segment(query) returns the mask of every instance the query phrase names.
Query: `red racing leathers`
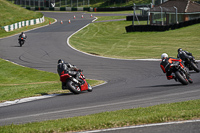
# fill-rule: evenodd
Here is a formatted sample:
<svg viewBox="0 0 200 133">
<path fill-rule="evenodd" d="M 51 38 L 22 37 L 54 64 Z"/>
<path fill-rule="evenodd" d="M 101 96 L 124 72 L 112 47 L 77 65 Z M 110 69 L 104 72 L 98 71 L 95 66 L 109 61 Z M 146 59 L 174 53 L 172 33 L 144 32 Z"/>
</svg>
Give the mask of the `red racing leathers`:
<svg viewBox="0 0 200 133">
<path fill-rule="evenodd" d="M 162 63 L 161 61 L 160 66 L 164 73 L 166 73 L 167 78 L 168 80 L 173 79 L 174 79 L 174 76 L 170 75 L 172 74 L 171 68 L 171 64 L 173 64 L 173 62 L 178 62 L 176 61 L 180 62 L 180 65 L 183 69 L 184 67 L 183 63 L 182 65 L 182 60 L 180 59 L 169 57 L 170 58 L 162 59 Z"/>
</svg>

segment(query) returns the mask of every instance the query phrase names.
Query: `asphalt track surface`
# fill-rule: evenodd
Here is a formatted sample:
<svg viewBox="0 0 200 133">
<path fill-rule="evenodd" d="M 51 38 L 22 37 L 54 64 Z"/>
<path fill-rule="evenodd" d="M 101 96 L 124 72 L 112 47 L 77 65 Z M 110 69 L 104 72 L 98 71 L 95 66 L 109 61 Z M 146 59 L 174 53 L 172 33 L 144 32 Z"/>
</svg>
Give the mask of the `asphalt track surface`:
<svg viewBox="0 0 200 133">
<path fill-rule="evenodd" d="M 17 41 L 18 35 L 13 36 L 8 38 L 0 39 L 0 57 L 24 66 L 56 73 L 57 60 L 60 58 L 75 65 L 79 68 L 84 70 L 83 72 L 86 78 L 103 80 L 107 81 L 107 84 L 100 86 L 94 88 L 92 93 L 87 92 L 77 95 L 71 94 L 65 94 L 55 97 L 32 101 L 30 102 L 3 107 L 0 107 L 0 125 L 16 124 L 62 118 L 85 115 L 107 111 L 150 106 L 165 103 L 169 103 L 189 100 L 198 99 L 200 98 L 200 88 L 199 90 L 200 82 L 200 74 L 191 72 L 191 76 L 194 82 L 195 83 L 184 86 L 179 83 L 172 80 L 168 81 L 162 72 L 159 65 L 160 61 L 149 61 L 127 60 L 111 59 L 92 56 L 76 51 L 67 45 L 67 38 L 72 34 L 89 23 L 91 23 L 94 18 L 90 18 L 90 14 L 84 14 L 83 20 L 81 17 L 82 13 L 53 13 L 45 12 L 44 15 L 48 17 L 56 18 L 58 22 L 42 28 L 26 32 L 28 37 L 23 47 L 20 47 Z M 74 15 L 76 15 L 76 19 L 72 19 Z M 68 22 L 69 18 L 71 21 L 70 25 Z M 62 19 L 63 24 L 59 24 Z M 102 15 L 101 13 L 94 16 Z"/>
</svg>

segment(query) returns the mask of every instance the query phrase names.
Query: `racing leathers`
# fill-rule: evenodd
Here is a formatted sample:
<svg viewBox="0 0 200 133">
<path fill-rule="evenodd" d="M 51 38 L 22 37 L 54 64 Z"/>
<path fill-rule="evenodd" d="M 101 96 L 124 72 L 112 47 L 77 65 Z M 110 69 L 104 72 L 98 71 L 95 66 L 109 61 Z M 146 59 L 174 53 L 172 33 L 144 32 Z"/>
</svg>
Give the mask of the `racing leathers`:
<svg viewBox="0 0 200 133">
<path fill-rule="evenodd" d="M 20 42 L 21 37 L 22 38 L 26 39 L 28 37 L 25 35 L 26 34 L 22 32 L 19 36 L 18 42 L 19 40 Z"/>
<path fill-rule="evenodd" d="M 183 69 L 184 67 L 183 63 L 182 65 L 182 60 L 180 59 L 170 57 L 168 58 L 162 59 L 162 63 L 161 61 L 160 66 L 163 72 L 166 73 L 166 76 L 168 80 L 173 79 L 177 80 L 176 79 L 175 76 L 172 75 L 171 64 L 173 64 L 173 62 L 180 62 L 180 65 Z"/>
<path fill-rule="evenodd" d="M 177 55 L 177 58 L 179 58 L 183 60 L 184 62 L 186 59 L 187 58 L 193 58 L 192 53 L 188 52 L 189 51 L 180 50 Z"/>
<path fill-rule="evenodd" d="M 80 73 L 79 69 L 75 66 L 70 64 L 71 63 L 59 63 L 57 67 L 57 71 L 59 75 L 61 75 L 67 73 L 72 76 L 78 79 L 79 75 L 80 77 Z"/>
</svg>

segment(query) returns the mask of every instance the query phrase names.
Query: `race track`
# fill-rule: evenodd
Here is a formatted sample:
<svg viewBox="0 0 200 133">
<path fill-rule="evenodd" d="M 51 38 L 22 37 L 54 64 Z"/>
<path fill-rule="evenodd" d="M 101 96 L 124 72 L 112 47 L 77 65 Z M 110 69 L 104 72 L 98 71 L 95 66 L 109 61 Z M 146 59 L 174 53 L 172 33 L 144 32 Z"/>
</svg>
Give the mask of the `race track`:
<svg viewBox="0 0 200 133">
<path fill-rule="evenodd" d="M 17 40 L 18 39 L 18 35 L 3 39 L 0 39 L 0 58 L 15 62 L 21 65 L 37 69 L 56 73 L 57 60 L 61 58 L 83 70 L 84 75 L 89 79 L 98 79 L 107 81 L 107 84 L 93 88 L 95 89 L 90 93 L 86 92 L 79 95 L 67 94 L 45 99 L 28 102 L 4 107 L 0 107 L 0 125 L 14 124 L 53 119 L 71 117 L 107 111 L 129 108 L 143 107 L 155 105 L 163 103 L 167 103 L 183 101 L 200 98 L 200 74 L 191 72 L 191 76 L 194 82 L 195 83 L 184 86 L 179 83 L 172 80 L 168 81 L 162 72 L 159 65 L 160 61 L 148 61 L 128 60 L 124 60 L 104 58 L 97 57 L 84 54 L 73 49 L 67 45 L 67 38 L 72 34 L 89 23 L 91 23 L 94 18 L 90 18 L 90 14 L 84 14 L 84 19 L 81 18 L 82 13 L 55 13 L 45 12 L 43 15 L 57 19 L 57 23 L 41 28 L 27 32 L 26 33 L 28 37 L 24 47 L 19 47 Z M 71 19 L 71 23 L 67 24 L 69 19 Z M 76 15 L 76 19 L 72 19 L 74 15 Z M 62 19 L 63 24 L 59 24 Z"/>
</svg>

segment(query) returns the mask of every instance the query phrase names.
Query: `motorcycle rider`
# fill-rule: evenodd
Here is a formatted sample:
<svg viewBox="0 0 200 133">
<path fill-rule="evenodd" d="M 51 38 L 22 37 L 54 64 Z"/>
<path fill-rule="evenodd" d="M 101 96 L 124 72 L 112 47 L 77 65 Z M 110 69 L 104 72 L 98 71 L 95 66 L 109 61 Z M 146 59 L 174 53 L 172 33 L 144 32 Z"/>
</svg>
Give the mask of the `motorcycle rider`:
<svg viewBox="0 0 200 133">
<path fill-rule="evenodd" d="M 186 58 L 191 58 L 189 59 L 193 58 L 192 53 L 191 53 L 187 51 L 182 50 L 182 48 L 179 48 L 178 51 L 177 58 L 179 58 L 185 61 Z"/>
<path fill-rule="evenodd" d="M 26 39 L 27 37 L 24 32 L 21 32 L 20 36 L 19 34 L 19 40 L 18 38 L 19 42 L 21 38 L 22 38 Z"/>
<path fill-rule="evenodd" d="M 162 62 L 161 60 L 160 66 L 163 72 L 166 73 L 166 76 L 168 80 L 175 79 L 177 81 L 176 77 L 174 76 L 176 75 L 172 75 L 171 63 L 172 65 L 173 63 L 174 62 L 180 62 L 180 66 L 185 69 L 187 68 L 183 66 L 185 65 L 182 64 L 182 60 L 180 59 L 169 57 L 168 56 L 166 53 L 163 53 L 161 56 Z M 189 76 L 188 74 L 189 79 L 188 77 L 188 80 L 191 84 L 192 82 L 192 80 Z"/>
<path fill-rule="evenodd" d="M 57 71 L 59 75 L 60 76 L 67 73 L 75 78 L 79 81 L 80 81 L 80 78 L 79 78 L 81 74 L 81 70 L 76 67 L 77 66 L 72 65 L 69 63 L 65 63 L 64 60 L 60 59 L 58 60 Z M 62 87 L 65 87 L 65 83 L 62 82 Z"/>
</svg>

